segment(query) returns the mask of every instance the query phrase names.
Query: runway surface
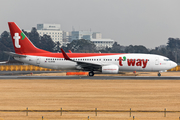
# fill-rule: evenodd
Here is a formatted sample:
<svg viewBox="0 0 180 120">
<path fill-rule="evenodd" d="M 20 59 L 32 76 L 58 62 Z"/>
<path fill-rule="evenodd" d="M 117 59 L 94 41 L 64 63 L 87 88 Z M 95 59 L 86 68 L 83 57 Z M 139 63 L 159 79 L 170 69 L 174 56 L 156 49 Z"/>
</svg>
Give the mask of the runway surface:
<svg viewBox="0 0 180 120">
<path fill-rule="evenodd" d="M 83 79 L 100 80 L 129 80 L 127 79 L 132 80 L 180 80 L 180 76 L 179 75 L 177 76 L 170 76 L 172 75 L 166 76 L 168 75 L 159 77 L 157 76 L 148 76 L 148 73 L 147 76 L 92 76 L 94 77 L 86 76 L 54 76 L 56 75 L 52 76 L 34 76 L 32 75 L 31 77 L 31 73 L 35 74 L 48 73 L 63 73 L 63 71 L 1 71 L 0 73 L 0 77 L 1 81 L 3 79 L 60 79 L 58 80 L 64 79 L 68 80 L 68 79 L 72 80 L 73 79 Z M 27 76 L 21 76 L 23 75 L 29 75 Z"/>
<path fill-rule="evenodd" d="M 127 79 L 134 80 L 180 80 L 180 76 L 172 76 L 174 77 L 168 76 L 163 76 L 159 77 L 153 76 L 92 76 L 94 77 L 86 76 L 0 76 L 1 81 L 3 79 L 60 79 L 58 80 L 65 79 L 69 80 L 76 79 L 84 79 L 99 80 L 129 80 Z"/>
<path fill-rule="evenodd" d="M 33 73 L 34 74 L 47 73 L 61 73 L 61 71 L 0 71 L 0 75 L 18 75 L 29 74 Z"/>
</svg>

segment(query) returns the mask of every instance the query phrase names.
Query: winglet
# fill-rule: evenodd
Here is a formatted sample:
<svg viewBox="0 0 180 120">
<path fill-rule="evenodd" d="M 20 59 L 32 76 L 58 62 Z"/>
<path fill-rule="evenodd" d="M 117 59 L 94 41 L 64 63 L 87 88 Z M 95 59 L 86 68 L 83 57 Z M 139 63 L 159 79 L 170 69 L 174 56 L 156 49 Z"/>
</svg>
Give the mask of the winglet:
<svg viewBox="0 0 180 120">
<path fill-rule="evenodd" d="M 63 57 L 67 60 L 71 60 L 67 54 L 66 54 L 62 48 L 61 47 L 61 51 L 63 55 Z"/>
<path fill-rule="evenodd" d="M 71 49 L 70 51 L 69 49 L 69 53 L 72 53 Z"/>
</svg>

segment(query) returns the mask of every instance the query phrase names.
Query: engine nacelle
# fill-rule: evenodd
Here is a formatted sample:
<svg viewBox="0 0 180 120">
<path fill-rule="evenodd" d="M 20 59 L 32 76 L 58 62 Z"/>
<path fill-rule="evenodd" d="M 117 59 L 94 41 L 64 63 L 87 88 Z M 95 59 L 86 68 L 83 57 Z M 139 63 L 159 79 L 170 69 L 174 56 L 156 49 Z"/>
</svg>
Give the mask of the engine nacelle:
<svg viewBox="0 0 180 120">
<path fill-rule="evenodd" d="M 81 70 L 82 68 L 82 67 L 78 65 L 77 67 L 76 65 L 76 69 Z"/>
<path fill-rule="evenodd" d="M 106 65 L 108 66 L 103 66 L 102 69 L 102 73 L 109 74 L 117 74 L 119 71 L 119 67 L 116 65 Z"/>
</svg>

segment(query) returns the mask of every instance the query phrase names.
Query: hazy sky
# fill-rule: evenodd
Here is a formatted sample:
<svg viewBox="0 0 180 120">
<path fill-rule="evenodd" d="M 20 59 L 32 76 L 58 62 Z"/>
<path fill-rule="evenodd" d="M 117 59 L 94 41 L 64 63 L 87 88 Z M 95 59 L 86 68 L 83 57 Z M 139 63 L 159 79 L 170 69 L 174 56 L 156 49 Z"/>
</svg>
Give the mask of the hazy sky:
<svg viewBox="0 0 180 120">
<path fill-rule="evenodd" d="M 35 26 L 39 23 L 54 23 L 61 24 L 61 29 L 65 31 L 72 31 L 72 26 L 77 30 L 90 30 L 90 29 L 94 32 L 101 32 L 104 38 L 109 38 L 113 39 L 122 45 L 143 45 L 149 48 L 153 48 L 161 45 L 165 45 L 168 41 L 168 37 L 180 38 L 180 0 L 0 0 L 0 34 L 5 30 L 9 31 L 8 27 L 7 22 L 11 21 L 16 22 L 21 29 L 28 30 Z"/>
</svg>

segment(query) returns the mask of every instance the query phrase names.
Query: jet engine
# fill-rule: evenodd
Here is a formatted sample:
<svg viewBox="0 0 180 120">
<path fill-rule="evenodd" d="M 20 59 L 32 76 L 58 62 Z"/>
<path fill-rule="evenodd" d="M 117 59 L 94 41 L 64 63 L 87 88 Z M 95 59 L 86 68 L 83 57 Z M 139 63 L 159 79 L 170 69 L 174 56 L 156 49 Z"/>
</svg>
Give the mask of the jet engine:
<svg viewBox="0 0 180 120">
<path fill-rule="evenodd" d="M 117 74 L 119 71 L 119 67 L 116 65 L 106 65 L 108 66 L 103 66 L 102 69 L 102 73 L 107 74 Z"/>
</svg>

